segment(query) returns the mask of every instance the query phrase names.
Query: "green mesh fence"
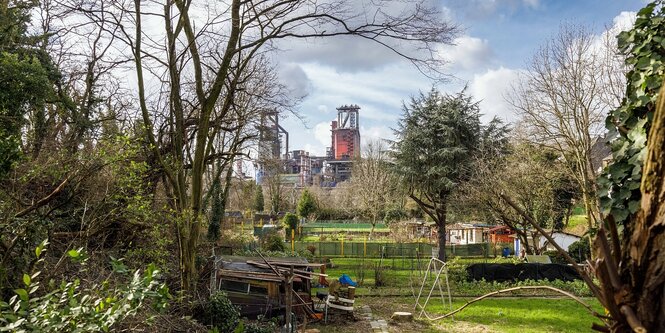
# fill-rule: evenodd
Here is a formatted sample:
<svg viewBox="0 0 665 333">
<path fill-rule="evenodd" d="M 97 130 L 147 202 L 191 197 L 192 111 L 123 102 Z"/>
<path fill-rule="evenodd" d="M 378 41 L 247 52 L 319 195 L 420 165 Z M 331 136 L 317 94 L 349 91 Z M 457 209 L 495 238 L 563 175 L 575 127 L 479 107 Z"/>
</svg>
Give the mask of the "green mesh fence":
<svg viewBox="0 0 665 333">
<path fill-rule="evenodd" d="M 295 242 L 295 250 L 304 250 L 313 245 L 316 249 L 315 256 L 335 257 L 339 256 L 350 257 L 368 257 L 379 258 L 383 256 L 385 258 L 410 258 L 423 257 L 427 258 L 432 256 L 434 246 L 426 243 L 378 243 L 374 242 L 368 243 L 349 241 L 324 241 L 320 242 Z M 464 257 L 486 257 L 492 255 L 489 250 L 489 243 L 479 244 L 457 245 L 446 246 L 446 250 L 449 255 Z"/>
</svg>

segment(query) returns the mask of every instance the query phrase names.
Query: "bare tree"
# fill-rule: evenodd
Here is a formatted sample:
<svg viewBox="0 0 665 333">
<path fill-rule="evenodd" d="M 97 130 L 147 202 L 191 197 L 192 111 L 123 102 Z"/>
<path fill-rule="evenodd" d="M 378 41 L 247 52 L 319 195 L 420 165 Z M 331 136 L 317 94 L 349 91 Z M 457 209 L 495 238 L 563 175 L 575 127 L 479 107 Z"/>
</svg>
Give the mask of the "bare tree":
<svg viewBox="0 0 665 333">
<path fill-rule="evenodd" d="M 174 210 L 179 216 L 177 225 L 182 289 L 193 290 L 197 276 L 195 260 L 204 213 L 204 197 L 210 190 L 216 174 L 228 169 L 230 157 L 238 154 L 240 145 L 218 145 L 237 133 L 245 133 L 236 126 L 228 127 L 228 119 L 241 119 L 234 114 L 234 109 L 250 110 L 239 106 L 242 96 L 259 99 L 266 98 L 265 94 L 255 92 L 249 79 L 254 74 L 268 85 L 275 83 L 253 72 L 259 56 L 275 47 L 275 41 L 291 38 L 315 38 L 350 35 L 383 45 L 413 63 L 424 72 L 437 74 L 442 58 L 436 56 L 437 45 L 451 42 L 456 32 L 456 27 L 442 21 L 442 16 L 424 0 L 362 3 L 348 0 L 316 1 L 292 0 L 231 0 L 219 2 L 206 1 L 198 2 L 181 0 L 108 2 L 98 1 L 70 1 L 69 7 L 85 15 L 118 38 L 115 50 L 120 53 L 130 54 L 136 76 L 140 114 L 156 165 L 162 170 Z M 270 99 L 276 109 L 283 110 L 289 106 L 278 99 Z M 211 169 L 215 170 L 207 181 L 205 175 Z M 218 135 L 229 135 L 223 141 Z"/>
<path fill-rule="evenodd" d="M 462 189 L 456 194 L 454 208 L 461 215 L 470 215 L 475 218 L 482 218 L 496 221 L 509 227 L 514 231 L 528 254 L 539 254 L 541 250 L 538 244 L 531 241 L 538 239 L 539 233 L 533 229 L 525 218 L 517 213 L 501 199 L 500 194 L 508 195 L 527 212 L 539 226 L 552 233 L 565 217 L 565 213 L 572 205 L 572 200 L 575 195 L 575 183 L 566 173 L 562 162 L 558 161 L 556 152 L 523 142 L 516 141 L 512 144 L 511 151 L 507 156 L 481 157 L 476 159 L 473 166 L 475 176 L 467 183 L 462 185 Z"/>
<path fill-rule="evenodd" d="M 609 88 L 617 85 L 611 83 L 616 77 L 616 70 L 611 68 L 617 62 L 607 60 L 609 56 L 615 56 L 601 47 L 594 47 L 594 36 L 582 26 L 564 25 L 557 36 L 550 40 L 534 55 L 526 71 L 522 74 L 519 82 L 512 90 L 507 99 L 521 116 L 521 125 L 525 126 L 529 138 L 539 144 L 545 145 L 556 150 L 566 162 L 570 174 L 580 186 L 590 228 L 596 226 L 600 220 L 596 181 L 597 171 L 592 163 L 592 147 L 603 132 L 604 119 L 609 108 L 616 105 L 616 96 L 610 98 L 614 90 Z"/>
<path fill-rule="evenodd" d="M 354 161 L 352 170 L 351 185 L 353 189 L 354 204 L 360 212 L 369 217 L 372 225 L 370 236 L 371 237 L 377 222 L 377 218 L 383 215 L 392 202 L 397 201 L 396 198 L 399 180 L 395 178 L 388 165 L 389 153 L 386 145 L 383 141 L 377 140 L 367 142 L 362 151 L 362 157 Z"/>
</svg>

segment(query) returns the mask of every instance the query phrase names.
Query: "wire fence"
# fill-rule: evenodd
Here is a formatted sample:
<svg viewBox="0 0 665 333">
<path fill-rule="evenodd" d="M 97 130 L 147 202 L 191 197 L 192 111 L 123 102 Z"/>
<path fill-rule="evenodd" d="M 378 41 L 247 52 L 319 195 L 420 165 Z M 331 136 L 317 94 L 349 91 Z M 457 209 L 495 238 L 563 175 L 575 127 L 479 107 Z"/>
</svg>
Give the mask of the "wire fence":
<svg viewBox="0 0 665 333">
<path fill-rule="evenodd" d="M 387 243 L 373 242 L 331 241 L 307 242 L 297 241 L 294 245 L 295 250 L 314 250 L 315 256 L 328 257 L 349 257 L 388 258 L 427 258 L 431 256 L 436 256 L 438 252 L 438 248 L 428 243 Z M 491 244 L 487 243 L 479 244 L 455 245 L 446 246 L 447 255 L 465 257 L 487 257 L 493 255 L 490 251 Z"/>
</svg>

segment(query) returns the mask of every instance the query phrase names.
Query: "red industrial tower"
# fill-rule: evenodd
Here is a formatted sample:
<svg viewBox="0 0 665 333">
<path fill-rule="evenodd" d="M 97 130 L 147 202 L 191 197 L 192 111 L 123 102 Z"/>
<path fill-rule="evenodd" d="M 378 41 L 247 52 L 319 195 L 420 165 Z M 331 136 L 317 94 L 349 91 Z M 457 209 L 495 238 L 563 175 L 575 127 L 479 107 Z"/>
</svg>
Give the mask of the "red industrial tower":
<svg viewBox="0 0 665 333">
<path fill-rule="evenodd" d="M 333 121 L 331 125 L 332 139 L 332 144 L 329 155 L 336 160 L 343 160 L 355 158 L 360 156 L 360 144 L 359 121 L 358 111 L 361 108 L 357 105 L 345 105 L 337 108 L 338 113 L 337 120 Z"/>
</svg>

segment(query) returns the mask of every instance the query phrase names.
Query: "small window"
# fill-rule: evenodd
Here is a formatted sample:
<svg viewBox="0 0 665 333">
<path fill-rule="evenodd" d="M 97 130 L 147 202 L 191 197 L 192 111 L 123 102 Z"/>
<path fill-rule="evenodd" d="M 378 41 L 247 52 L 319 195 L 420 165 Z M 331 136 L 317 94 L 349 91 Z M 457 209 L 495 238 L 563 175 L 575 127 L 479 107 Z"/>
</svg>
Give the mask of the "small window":
<svg viewBox="0 0 665 333">
<path fill-rule="evenodd" d="M 250 293 L 254 294 L 258 294 L 267 295 L 268 293 L 268 289 L 264 287 L 251 285 L 253 286 L 250 286 Z"/>
<path fill-rule="evenodd" d="M 221 288 L 222 290 L 247 293 L 249 292 L 249 284 L 244 282 L 235 281 L 229 280 L 222 280 L 221 283 Z"/>
</svg>

